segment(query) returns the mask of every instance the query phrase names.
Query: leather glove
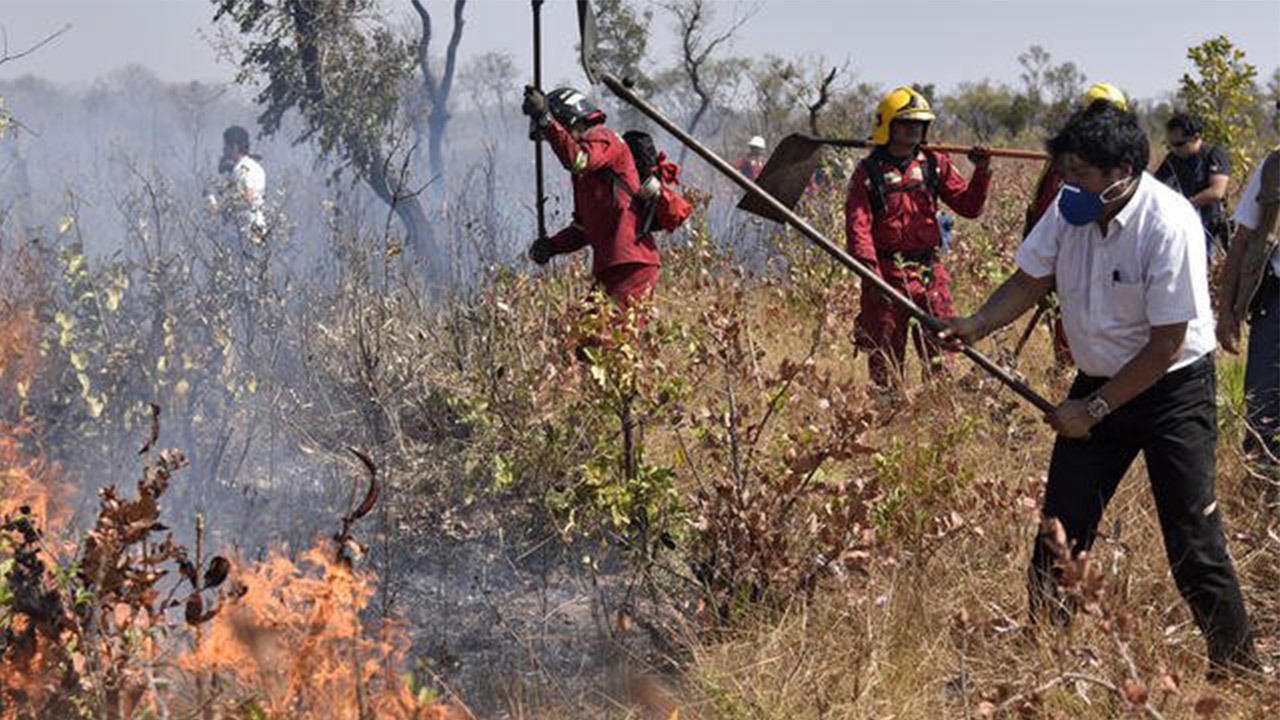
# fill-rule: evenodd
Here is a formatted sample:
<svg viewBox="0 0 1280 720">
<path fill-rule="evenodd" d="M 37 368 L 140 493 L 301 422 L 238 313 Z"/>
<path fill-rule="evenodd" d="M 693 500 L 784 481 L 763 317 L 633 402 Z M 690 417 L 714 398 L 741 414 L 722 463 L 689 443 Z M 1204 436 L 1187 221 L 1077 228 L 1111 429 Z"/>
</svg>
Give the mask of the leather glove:
<svg viewBox="0 0 1280 720">
<path fill-rule="evenodd" d="M 528 251 L 528 256 L 531 261 L 538 265 L 545 265 L 555 253 L 550 240 L 544 236 L 535 240 L 531 245 Z"/>
<path fill-rule="evenodd" d="M 545 121 L 549 111 L 549 107 L 545 94 L 533 86 L 526 86 L 524 92 L 524 96 L 521 108 L 523 113 L 541 124 L 545 126 Z"/>
</svg>

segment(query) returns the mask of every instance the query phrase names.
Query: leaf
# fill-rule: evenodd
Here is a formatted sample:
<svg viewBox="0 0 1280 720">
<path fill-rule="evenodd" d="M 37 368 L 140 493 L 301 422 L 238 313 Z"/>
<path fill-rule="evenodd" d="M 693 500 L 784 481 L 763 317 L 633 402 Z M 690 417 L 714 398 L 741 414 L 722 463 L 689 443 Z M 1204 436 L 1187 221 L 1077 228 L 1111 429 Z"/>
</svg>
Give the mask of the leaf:
<svg viewBox="0 0 1280 720">
<path fill-rule="evenodd" d="M 69 358 L 72 366 L 78 371 L 83 371 L 87 368 L 88 362 L 88 353 L 85 351 L 78 351 L 70 353 Z"/>
<path fill-rule="evenodd" d="M 204 613 L 203 600 L 200 593 L 194 592 L 188 598 L 185 605 L 184 618 L 189 625 L 199 625 L 203 619 Z"/>
<path fill-rule="evenodd" d="M 359 505 L 351 511 L 350 518 L 352 522 L 366 516 L 374 507 L 379 496 L 380 490 L 377 475 L 377 468 L 371 457 L 365 453 L 354 448 L 348 448 L 360 461 L 365 468 L 370 480 L 370 484 L 363 499 Z"/>
<path fill-rule="evenodd" d="M 196 570 L 194 564 L 189 560 L 183 559 L 178 562 L 179 571 L 181 575 L 194 585 L 196 578 Z"/>
<path fill-rule="evenodd" d="M 57 227 L 57 231 L 59 235 L 64 235 L 75 225 L 75 218 L 71 216 L 63 216 L 60 220 Z"/>
<path fill-rule="evenodd" d="M 227 578 L 231 568 L 230 562 L 224 556 L 214 556 L 210 562 L 203 579 L 203 587 L 207 589 L 219 587 Z"/>
<path fill-rule="evenodd" d="M 1149 693 L 1145 684 L 1138 680 L 1133 678 L 1127 678 L 1123 685 L 1123 694 L 1130 705 L 1136 708 L 1140 708 L 1146 705 L 1148 699 Z"/>
<path fill-rule="evenodd" d="M 253 702 L 247 702 L 242 708 L 245 720 L 270 720 L 268 714 L 260 706 Z"/>
<path fill-rule="evenodd" d="M 499 454 L 494 457 L 493 480 L 497 489 L 504 490 L 514 485 L 515 481 L 514 463 L 504 455 Z"/>
<path fill-rule="evenodd" d="M 104 304 L 106 309 L 111 312 L 117 311 L 119 307 L 122 298 L 123 292 L 121 288 L 116 286 L 107 287 Z"/>
<path fill-rule="evenodd" d="M 1209 718 L 1216 714 L 1223 704 L 1222 700 L 1216 696 L 1206 695 L 1197 699 L 1193 706 L 1193 711 L 1196 716 L 1202 718 Z"/>
</svg>

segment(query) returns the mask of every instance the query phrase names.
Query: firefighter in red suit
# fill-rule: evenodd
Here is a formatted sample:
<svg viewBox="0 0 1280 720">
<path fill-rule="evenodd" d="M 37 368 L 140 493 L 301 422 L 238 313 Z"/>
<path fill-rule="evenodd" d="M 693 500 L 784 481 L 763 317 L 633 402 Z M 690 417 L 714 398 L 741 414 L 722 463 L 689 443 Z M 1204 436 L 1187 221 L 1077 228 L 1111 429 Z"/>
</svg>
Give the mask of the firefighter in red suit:
<svg viewBox="0 0 1280 720">
<path fill-rule="evenodd" d="M 767 158 L 765 154 L 767 146 L 763 136 L 756 135 L 749 140 L 747 152 L 735 161 L 734 167 L 746 177 L 754 181 L 760 174 L 766 164 Z"/>
<path fill-rule="evenodd" d="M 966 181 L 946 154 L 923 149 L 929 123 L 935 118 L 926 99 L 910 87 L 901 87 L 887 94 L 878 105 L 872 139 L 875 148 L 858 166 L 850 182 L 845 208 L 848 252 L 932 315 L 942 318 L 954 316 L 948 274 L 939 255 L 941 235 L 936 216 L 939 198 L 964 218 L 976 218 L 984 207 L 991 177 L 989 172 L 990 154 L 983 148 L 976 148 L 968 155 L 976 170 L 971 181 Z M 909 313 L 865 284 L 855 334 L 858 346 L 868 352 L 871 380 L 882 389 L 891 389 L 902 368 L 909 329 Z M 917 352 L 929 368 L 941 365 L 941 349 L 929 335 L 918 331 L 913 336 Z"/>
<path fill-rule="evenodd" d="M 1023 232 L 1024 238 L 1028 235 L 1055 200 L 1063 184 L 1063 178 L 1051 159 L 1046 165 L 1037 183 L 1032 200 L 1026 211 Z M 1108 102 L 1122 110 L 1127 110 L 1127 99 L 1121 90 L 1114 85 L 1106 82 L 1098 82 L 1091 86 L 1082 97 L 1081 106 L 1088 106 L 1097 101 Z M 1060 367 L 1072 366 L 1073 362 L 1060 315 L 1055 306 L 1050 305 L 1051 329 L 1055 359 Z M 1053 303 L 1047 296 L 1043 303 Z"/>
<path fill-rule="evenodd" d="M 572 178 L 574 207 L 572 224 L 550 237 L 536 239 L 527 253 L 533 262 L 543 265 L 556 255 L 575 252 L 586 246 L 592 247 L 592 274 L 599 286 L 624 310 L 629 309 L 636 301 L 653 293 L 657 285 L 661 262 L 652 234 L 637 235 L 638 218 L 631 199 L 640 189 L 638 174 L 630 150 L 622 138 L 605 126 L 606 115 L 580 92 L 571 88 L 560 88 L 546 94 L 527 86 L 521 110 L 532 118 L 533 133 L 541 133 Z"/>
</svg>

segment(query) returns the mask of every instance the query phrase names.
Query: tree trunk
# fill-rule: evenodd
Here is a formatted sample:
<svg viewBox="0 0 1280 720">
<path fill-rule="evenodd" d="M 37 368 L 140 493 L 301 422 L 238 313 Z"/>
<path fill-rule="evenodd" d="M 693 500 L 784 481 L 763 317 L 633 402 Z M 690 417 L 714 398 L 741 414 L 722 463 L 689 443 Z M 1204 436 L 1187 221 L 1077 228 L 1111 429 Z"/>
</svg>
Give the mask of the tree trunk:
<svg viewBox="0 0 1280 720">
<path fill-rule="evenodd" d="M 450 117 L 448 106 L 457 64 L 457 55 L 465 23 L 464 16 L 466 0 L 455 0 L 453 11 L 453 26 L 445 55 L 445 64 L 442 74 L 437 78 L 432 65 L 429 53 L 433 32 L 432 18 L 420 0 L 412 0 L 412 4 L 419 17 L 422 29 L 418 47 L 418 63 L 423 75 L 421 91 L 423 97 L 430 105 L 430 111 L 426 119 L 428 148 L 428 161 L 433 184 L 442 180 L 445 170 L 442 145 Z"/>
<path fill-rule="evenodd" d="M 450 117 L 444 105 L 433 106 L 428 119 L 428 158 L 431 177 L 433 183 L 442 181 L 445 170 L 442 147 Z"/>
<path fill-rule="evenodd" d="M 405 245 L 422 263 L 425 279 L 432 283 L 443 283 L 449 276 L 449 258 L 440 251 L 433 227 L 426 214 L 419 198 L 415 195 L 400 192 L 400 188 L 393 188 L 387 177 L 384 160 L 380 156 L 374 158 L 364 177 L 375 194 L 393 210 L 405 230 Z"/>
<path fill-rule="evenodd" d="M 710 107 L 711 103 L 710 97 L 705 94 L 699 93 L 700 103 L 691 120 L 686 128 L 686 132 L 691 135 L 695 134 L 696 130 Z M 689 149 L 687 145 L 682 145 L 678 159 L 678 163 L 683 165 Z"/>
</svg>

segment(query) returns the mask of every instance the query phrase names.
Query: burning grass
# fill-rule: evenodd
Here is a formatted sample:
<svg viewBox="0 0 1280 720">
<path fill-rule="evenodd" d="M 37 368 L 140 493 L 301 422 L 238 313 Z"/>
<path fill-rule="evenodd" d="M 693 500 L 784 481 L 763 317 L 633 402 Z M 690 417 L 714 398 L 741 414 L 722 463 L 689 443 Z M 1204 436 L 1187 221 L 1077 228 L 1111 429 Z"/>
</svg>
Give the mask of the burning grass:
<svg viewBox="0 0 1280 720">
<path fill-rule="evenodd" d="M 0 569 L 0 717 L 16 719 L 86 716 L 125 719 L 141 716 L 223 718 L 238 717 L 439 719 L 465 717 L 460 709 L 440 704 L 401 673 L 407 642 L 403 625 L 382 621 L 374 631 L 366 615 L 376 585 L 369 574 L 353 568 L 349 522 L 340 537 L 319 542 L 296 561 L 276 551 L 258 563 L 230 562 L 218 555 L 207 559 L 177 543 L 160 518 L 160 500 L 186 461 L 179 452 L 165 450 L 149 463 L 131 499 L 111 487 L 102 488 L 98 519 L 82 540 L 74 562 L 58 563 L 45 548 L 39 523 L 27 507 L 3 518 L 0 534 L 5 559 Z"/>
<path fill-rule="evenodd" d="M 0 718 L 7 720 L 90 717 L 118 720 L 140 717 L 355 719 L 368 717 L 425 720 L 467 717 L 458 706 L 440 704 L 418 679 L 401 675 L 407 642 L 406 628 L 390 619 L 372 623 L 368 611 L 376 585 L 370 574 L 355 567 L 363 548 L 353 535 L 355 523 L 372 510 L 379 494 L 373 462 L 358 452 L 371 480 L 362 501 L 343 518 L 340 532 L 293 559 L 278 551 L 257 562 L 230 562 L 221 556 L 205 557 L 203 518 L 197 518 L 197 551 L 181 545 L 161 519 L 162 500 L 188 461 L 177 451 L 152 452 L 159 433 L 158 408 L 143 453 L 151 457 L 131 494 L 108 485 L 99 491 L 99 510 L 93 525 L 78 538 L 51 545 L 49 534 L 66 535 L 67 501 L 55 492 L 57 471 L 42 459 L 37 422 L 26 415 L 26 390 L 38 372 L 38 325 L 33 312 L 8 303 L 0 317 L 0 379 L 18 395 L 16 422 L 0 421 Z"/>
</svg>

